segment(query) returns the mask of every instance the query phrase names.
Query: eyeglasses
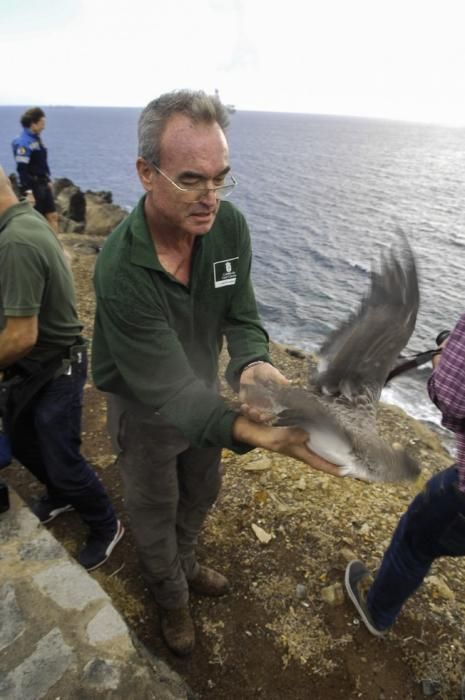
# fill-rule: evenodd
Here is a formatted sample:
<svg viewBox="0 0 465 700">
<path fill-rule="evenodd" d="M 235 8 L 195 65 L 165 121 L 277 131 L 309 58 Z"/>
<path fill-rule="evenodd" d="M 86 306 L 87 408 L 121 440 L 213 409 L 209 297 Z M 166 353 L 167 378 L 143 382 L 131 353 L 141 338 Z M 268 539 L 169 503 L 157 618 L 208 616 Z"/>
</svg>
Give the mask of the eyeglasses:
<svg viewBox="0 0 465 700">
<path fill-rule="evenodd" d="M 214 187 L 208 187 L 204 185 L 181 186 L 172 179 L 157 166 L 154 162 L 150 161 L 150 163 L 154 169 L 174 186 L 179 192 L 188 193 L 195 196 L 195 201 L 199 200 L 210 192 L 214 192 L 216 197 L 219 199 L 225 199 L 230 195 L 237 184 L 237 180 L 230 174 L 228 174 L 222 184 Z"/>
</svg>

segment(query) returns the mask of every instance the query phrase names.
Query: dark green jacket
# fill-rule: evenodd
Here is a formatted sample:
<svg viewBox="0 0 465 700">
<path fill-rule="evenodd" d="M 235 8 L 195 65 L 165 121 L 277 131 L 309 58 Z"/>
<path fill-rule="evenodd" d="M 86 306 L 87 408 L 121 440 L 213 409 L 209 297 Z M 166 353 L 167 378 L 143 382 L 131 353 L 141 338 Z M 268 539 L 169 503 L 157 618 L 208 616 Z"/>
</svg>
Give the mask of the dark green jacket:
<svg viewBox="0 0 465 700">
<path fill-rule="evenodd" d="M 196 239 L 189 288 L 161 268 L 146 224 L 143 197 L 136 208 L 110 235 L 98 257 L 94 280 L 97 299 L 92 361 L 94 381 L 100 389 L 137 401 L 158 412 L 184 434 L 192 445 L 198 447 L 223 446 L 243 452 L 245 446 L 232 443 L 231 428 L 236 415 L 218 394 L 216 388 L 219 355 L 224 335 L 227 340 L 230 359 L 226 374 L 228 380 L 235 389 L 240 370 L 253 359 L 269 360 L 267 335 L 260 323 L 250 277 L 251 249 L 248 227 L 242 214 L 229 202 L 222 202 L 211 231 Z"/>
</svg>

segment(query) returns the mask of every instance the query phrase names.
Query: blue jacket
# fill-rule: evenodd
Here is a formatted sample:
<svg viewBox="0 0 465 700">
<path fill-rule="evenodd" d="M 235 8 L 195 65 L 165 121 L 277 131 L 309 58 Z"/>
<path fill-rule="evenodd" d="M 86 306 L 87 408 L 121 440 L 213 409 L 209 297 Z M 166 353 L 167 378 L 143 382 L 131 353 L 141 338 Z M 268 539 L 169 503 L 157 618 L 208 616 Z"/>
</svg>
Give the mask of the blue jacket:
<svg viewBox="0 0 465 700">
<path fill-rule="evenodd" d="M 12 141 L 12 145 L 13 151 L 22 191 L 32 190 L 38 179 L 44 180 L 48 182 L 50 179 L 50 172 L 47 160 L 47 150 L 43 144 L 38 134 L 31 133 L 28 129 L 24 128 L 22 133 Z"/>
</svg>

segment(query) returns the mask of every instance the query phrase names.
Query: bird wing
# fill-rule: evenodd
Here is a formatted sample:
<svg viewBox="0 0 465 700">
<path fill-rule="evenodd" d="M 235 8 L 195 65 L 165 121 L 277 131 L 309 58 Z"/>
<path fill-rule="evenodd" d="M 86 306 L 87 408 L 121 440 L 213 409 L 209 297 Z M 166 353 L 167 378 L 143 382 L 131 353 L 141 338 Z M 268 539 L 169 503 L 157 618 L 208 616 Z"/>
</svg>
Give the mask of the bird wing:
<svg viewBox="0 0 465 700">
<path fill-rule="evenodd" d="M 368 293 L 362 300 L 358 310 L 329 335 L 319 351 L 320 358 L 316 377 L 312 378 L 323 392 L 332 395 L 341 394 L 351 401 L 367 393 L 373 401 L 378 400 L 383 385 L 398 356 L 407 343 L 414 329 L 419 305 L 419 289 L 414 255 L 405 235 L 399 230 L 398 243 L 382 255 L 379 271 L 371 269 L 371 285 Z"/>
</svg>

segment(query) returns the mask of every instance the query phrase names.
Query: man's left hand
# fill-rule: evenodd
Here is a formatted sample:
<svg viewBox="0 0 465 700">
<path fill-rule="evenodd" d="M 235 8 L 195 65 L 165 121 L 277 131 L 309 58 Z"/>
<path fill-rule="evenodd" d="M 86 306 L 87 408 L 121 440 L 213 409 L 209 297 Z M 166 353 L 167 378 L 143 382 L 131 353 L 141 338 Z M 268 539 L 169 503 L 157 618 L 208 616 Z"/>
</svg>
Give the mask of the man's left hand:
<svg viewBox="0 0 465 700">
<path fill-rule="evenodd" d="M 279 384 L 288 384 L 289 380 L 278 370 L 274 366 L 267 362 L 260 362 L 248 368 L 245 368 L 240 377 L 240 386 L 239 397 L 242 403 L 240 409 L 242 414 L 251 420 L 258 423 L 265 423 L 270 421 L 274 416 L 262 406 L 252 405 L 247 402 L 247 385 L 252 385 L 258 383 L 273 382 Z"/>
</svg>

